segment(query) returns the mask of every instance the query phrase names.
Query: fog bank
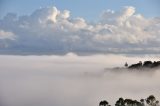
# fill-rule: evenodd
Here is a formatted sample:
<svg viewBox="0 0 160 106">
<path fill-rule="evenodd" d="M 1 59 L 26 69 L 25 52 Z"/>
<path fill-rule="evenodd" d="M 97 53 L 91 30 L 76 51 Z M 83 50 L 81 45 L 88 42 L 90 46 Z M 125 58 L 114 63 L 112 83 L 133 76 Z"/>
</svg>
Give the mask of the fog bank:
<svg viewBox="0 0 160 106">
<path fill-rule="evenodd" d="M 152 94 L 160 100 L 160 82 L 160 70 L 158 70 L 153 73 L 124 72 L 120 73 L 115 73 L 104 69 L 119 66 L 123 66 L 126 61 L 130 64 L 138 62 L 139 60 L 143 61 L 148 60 L 158 60 L 158 58 L 153 56 L 135 57 L 128 57 L 121 55 L 104 55 L 82 56 L 78 56 L 72 53 L 70 53 L 64 56 L 28 56 L 11 56 L 1 55 L 0 58 L 0 105 L 3 106 L 97 106 L 100 100 L 106 99 L 108 101 L 112 104 L 120 97 L 138 99 L 145 98 L 151 94 Z"/>
</svg>

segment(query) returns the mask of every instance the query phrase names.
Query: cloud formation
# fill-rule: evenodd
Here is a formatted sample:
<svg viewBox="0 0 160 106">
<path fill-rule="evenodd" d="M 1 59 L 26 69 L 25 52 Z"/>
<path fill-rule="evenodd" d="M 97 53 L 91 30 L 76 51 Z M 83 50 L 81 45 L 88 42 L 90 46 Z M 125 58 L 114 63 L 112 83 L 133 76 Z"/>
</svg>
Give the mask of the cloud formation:
<svg viewBox="0 0 160 106">
<path fill-rule="evenodd" d="M 14 34 L 12 32 L 8 32 L 1 30 L 0 31 L 0 39 L 2 40 L 3 39 L 7 39 L 14 40 Z"/>
<path fill-rule="evenodd" d="M 136 8 L 129 6 L 123 8 L 123 9 L 119 11 L 107 10 L 102 13 L 100 18 L 96 23 L 87 22 L 84 18 L 80 17 L 74 18 L 71 17 L 70 11 L 66 10 L 61 11 L 54 7 L 50 7 L 42 8 L 35 10 L 32 14 L 28 15 L 20 16 L 16 16 L 18 15 L 13 13 L 9 13 L 2 19 L 0 19 L 0 44 L 1 52 L 7 53 L 8 52 L 14 51 L 17 53 L 23 52 L 34 53 L 50 53 L 48 54 L 56 53 L 60 53 L 64 54 L 69 52 L 82 53 L 127 53 L 125 54 L 131 53 L 135 54 L 142 53 L 148 54 L 152 53 L 154 54 L 160 52 L 160 36 L 159 38 L 160 32 L 160 17 L 150 18 L 145 18 L 143 15 L 136 13 Z M 6 45 L 8 46 L 1 46 Z"/>
</svg>

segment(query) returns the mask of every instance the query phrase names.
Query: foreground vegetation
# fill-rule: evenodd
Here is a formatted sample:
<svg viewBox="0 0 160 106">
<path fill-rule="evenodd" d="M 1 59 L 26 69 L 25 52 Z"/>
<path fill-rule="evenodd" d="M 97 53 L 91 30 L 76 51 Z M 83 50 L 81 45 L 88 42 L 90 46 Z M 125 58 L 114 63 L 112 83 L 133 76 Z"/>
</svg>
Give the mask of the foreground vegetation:
<svg viewBox="0 0 160 106">
<path fill-rule="evenodd" d="M 145 99 L 135 100 L 130 99 L 126 99 L 120 98 L 116 101 L 115 106 L 160 106 L 159 103 L 158 99 L 157 101 L 156 98 L 153 96 L 155 95 L 151 95 Z M 111 106 L 108 101 L 104 100 L 102 101 L 100 101 L 99 106 Z"/>
</svg>

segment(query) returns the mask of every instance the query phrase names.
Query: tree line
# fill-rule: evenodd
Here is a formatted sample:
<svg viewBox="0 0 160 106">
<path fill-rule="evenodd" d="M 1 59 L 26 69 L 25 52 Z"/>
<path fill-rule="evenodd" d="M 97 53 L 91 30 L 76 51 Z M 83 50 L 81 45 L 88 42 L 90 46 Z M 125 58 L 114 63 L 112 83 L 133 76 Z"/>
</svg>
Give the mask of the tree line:
<svg viewBox="0 0 160 106">
<path fill-rule="evenodd" d="M 125 67 L 129 68 L 130 69 L 137 69 L 150 68 L 155 68 L 160 67 L 160 61 L 153 61 L 155 62 L 149 61 L 144 61 L 142 64 L 142 61 L 139 61 L 139 63 L 131 64 L 129 67 L 126 61 Z"/>
<path fill-rule="evenodd" d="M 157 101 L 154 95 L 151 95 L 149 96 L 145 99 L 135 100 L 130 99 L 126 99 L 122 98 L 122 97 L 117 100 L 115 104 L 115 106 L 160 106 L 159 103 L 158 99 Z M 111 106 L 108 101 L 104 100 L 99 102 L 99 106 Z"/>
</svg>

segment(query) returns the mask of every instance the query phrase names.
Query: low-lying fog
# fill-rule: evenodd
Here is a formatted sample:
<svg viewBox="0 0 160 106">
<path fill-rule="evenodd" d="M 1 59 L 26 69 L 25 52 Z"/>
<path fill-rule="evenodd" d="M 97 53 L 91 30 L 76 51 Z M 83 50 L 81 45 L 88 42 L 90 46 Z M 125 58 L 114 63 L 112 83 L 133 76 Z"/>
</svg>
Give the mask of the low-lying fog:
<svg viewBox="0 0 160 106">
<path fill-rule="evenodd" d="M 151 94 L 155 95 L 156 98 L 160 100 L 160 71 L 157 70 L 153 73 L 141 73 L 125 72 L 123 71 L 119 73 L 111 72 L 108 70 L 103 70 L 106 68 L 118 66 L 123 66 L 125 62 L 128 62 L 129 64 L 138 62 L 140 60 L 157 60 L 158 58 L 154 58 L 149 56 L 139 57 L 128 57 L 120 55 L 104 55 L 82 56 L 77 56 L 71 53 L 64 56 L 7 56 L 1 55 L 0 58 L 0 106 L 97 106 L 100 100 L 106 99 L 110 104 L 114 104 L 116 100 L 120 97 L 138 99 L 145 98 Z"/>
</svg>

